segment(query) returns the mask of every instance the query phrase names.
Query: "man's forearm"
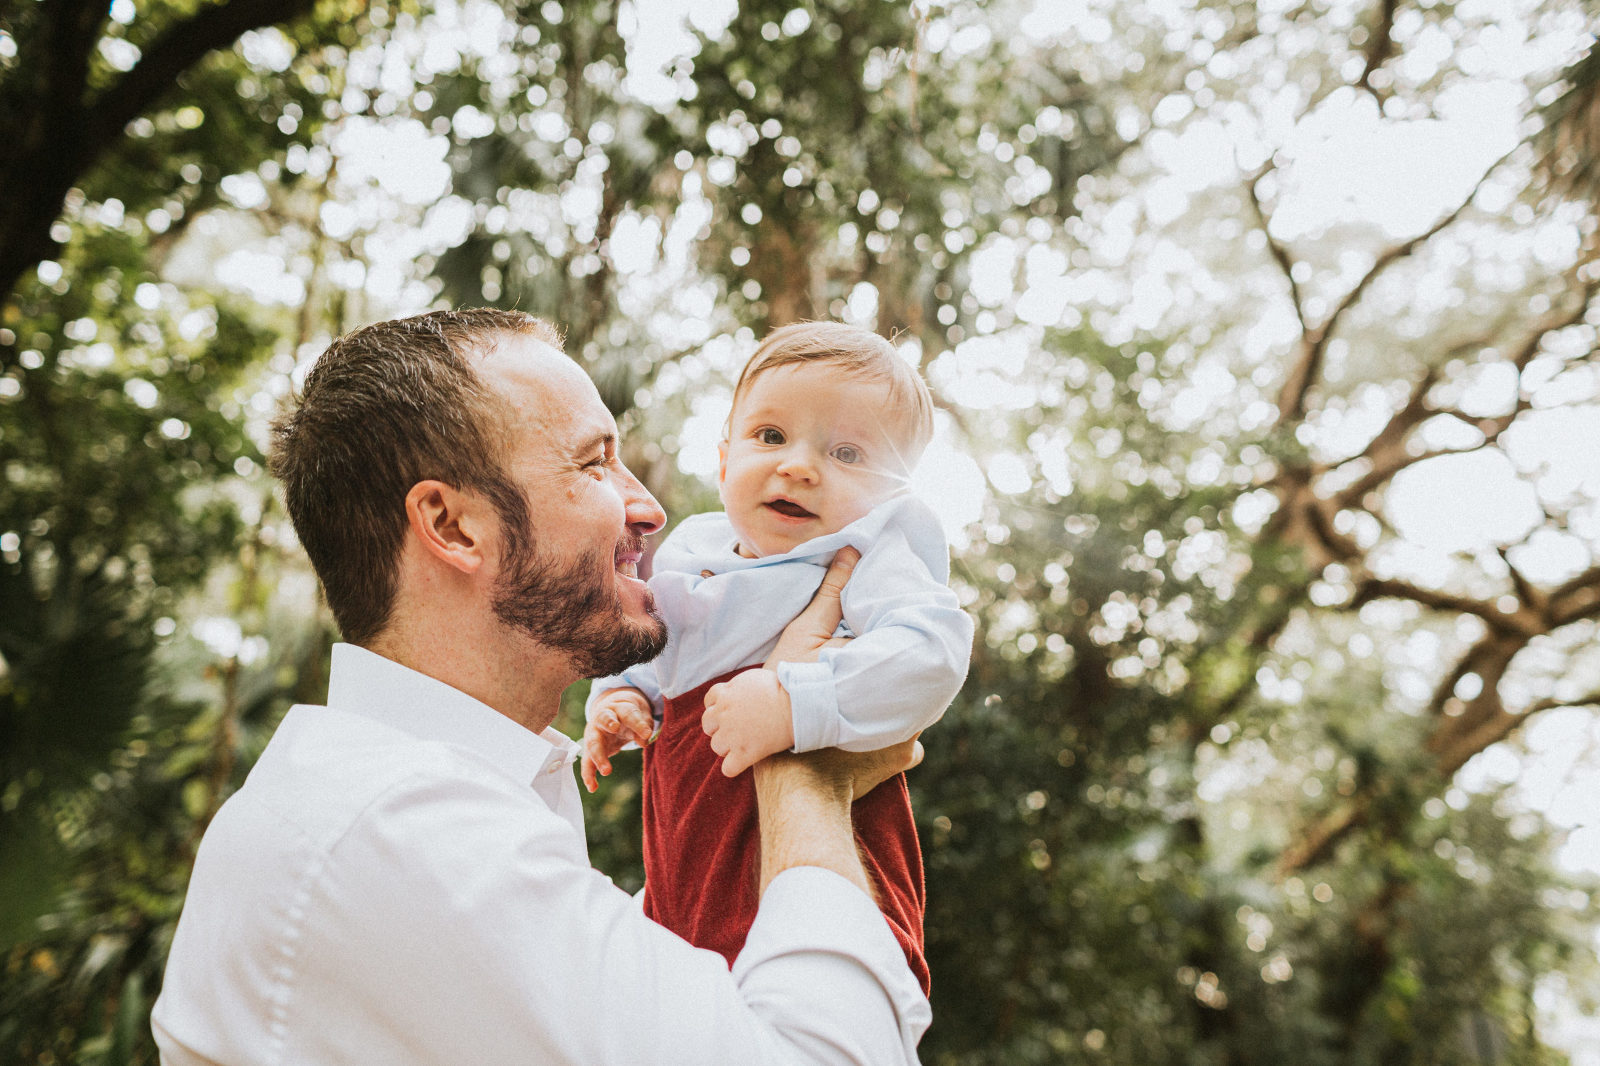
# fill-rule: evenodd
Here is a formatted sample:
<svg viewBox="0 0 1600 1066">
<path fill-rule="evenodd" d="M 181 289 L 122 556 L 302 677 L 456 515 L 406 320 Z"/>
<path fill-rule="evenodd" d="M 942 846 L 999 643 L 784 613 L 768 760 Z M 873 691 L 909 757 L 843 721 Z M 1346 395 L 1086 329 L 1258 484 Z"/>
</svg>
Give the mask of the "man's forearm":
<svg viewBox="0 0 1600 1066">
<path fill-rule="evenodd" d="M 850 780 L 816 767 L 812 762 L 788 754 L 765 759 L 753 769 L 760 815 L 761 861 L 761 892 L 781 871 L 800 866 L 815 866 L 835 872 L 871 895 L 871 885 L 857 851 L 850 814 L 852 792 Z"/>
</svg>

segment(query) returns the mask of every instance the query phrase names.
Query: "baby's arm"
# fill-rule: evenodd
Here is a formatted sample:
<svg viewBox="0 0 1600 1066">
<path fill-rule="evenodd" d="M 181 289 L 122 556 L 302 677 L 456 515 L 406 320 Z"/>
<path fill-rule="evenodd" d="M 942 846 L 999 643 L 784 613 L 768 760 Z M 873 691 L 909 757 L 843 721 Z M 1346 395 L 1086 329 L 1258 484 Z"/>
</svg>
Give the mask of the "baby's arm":
<svg viewBox="0 0 1600 1066">
<path fill-rule="evenodd" d="M 953 593 L 948 604 L 931 604 L 888 612 L 879 622 L 843 647 L 825 649 L 815 663 L 780 664 L 777 678 L 789 698 L 795 752 L 837 747 L 854 751 L 874 750 L 912 738 L 937 721 L 962 687 L 969 662 L 973 629 L 971 619 L 955 605 Z"/>
<path fill-rule="evenodd" d="M 859 751 L 872 750 L 911 739 L 942 715 L 965 679 L 972 638 L 972 623 L 946 588 L 949 602 L 903 606 L 888 613 L 860 637 L 823 649 L 815 662 L 783 662 L 771 669 L 751 668 L 707 690 L 702 725 L 716 754 L 723 757 L 722 772 L 731 778 L 772 753 L 837 747 Z"/>
<path fill-rule="evenodd" d="M 963 685 L 970 658 L 974 626 L 952 590 L 930 570 L 929 557 L 940 564 L 945 542 L 934 518 L 931 529 L 912 529 L 912 537 L 888 535 L 861 559 L 845 591 L 847 620 L 859 634 L 854 639 L 829 642 L 811 661 L 772 662 L 770 669 L 751 669 L 708 691 L 703 725 L 715 752 L 724 756 L 723 773 L 732 777 L 765 756 L 784 750 L 801 752 L 833 747 L 856 751 L 875 750 L 911 739 L 940 717 Z"/>
<path fill-rule="evenodd" d="M 644 746 L 650 741 L 655 727 L 651 704 L 647 696 L 637 688 L 621 687 L 606 691 L 591 704 L 582 744 L 581 775 L 590 794 L 598 789 L 598 776 L 607 776 L 613 771 L 609 758 L 631 742 Z"/>
<path fill-rule="evenodd" d="M 974 625 L 945 581 L 943 534 L 931 516 L 904 536 L 887 535 L 864 556 L 846 592 L 846 618 L 858 636 L 844 645 L 823 649 L 814 663 L 780 663 L 777 676 L 791 703 L 794 751 L 835 747 L 856 751 L 871 750 L 908 740 L 939 719 L 964 682 L 970 657 Z"/>
</svg>

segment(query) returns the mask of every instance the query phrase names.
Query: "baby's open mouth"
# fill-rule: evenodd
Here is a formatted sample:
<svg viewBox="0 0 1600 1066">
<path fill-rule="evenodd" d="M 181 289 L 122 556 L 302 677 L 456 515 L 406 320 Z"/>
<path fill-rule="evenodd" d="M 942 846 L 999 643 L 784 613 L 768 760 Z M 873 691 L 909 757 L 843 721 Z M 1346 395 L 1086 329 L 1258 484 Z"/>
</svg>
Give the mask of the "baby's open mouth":
<svg viewBox="0 0 1600 1066">
<path fill-rule="evenodd" d="M 766 502 L 766 506 L 786 516 L 794 518 L 814 518 L 816 515 L 798 504 L 788 500 L 779 499 Z"/>
</svg>

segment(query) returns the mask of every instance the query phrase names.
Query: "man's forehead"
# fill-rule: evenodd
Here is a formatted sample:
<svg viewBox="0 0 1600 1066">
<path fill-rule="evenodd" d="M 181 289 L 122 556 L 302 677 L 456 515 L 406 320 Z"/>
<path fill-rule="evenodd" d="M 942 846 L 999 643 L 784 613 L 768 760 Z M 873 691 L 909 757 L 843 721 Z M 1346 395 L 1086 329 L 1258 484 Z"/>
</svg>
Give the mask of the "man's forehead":
<svg viewBox="0 0 1600 1066">
<path fill-rule="evenodd" d="M 483 379 L 505 401 L 515 429 L 533 430 L 548 438 L 559 451 L 581 448 L 592 439 L 616 435 L 615 422 L 588 376 L 576 363 L 552 346 L 526 335 L 507 335 L 485 354 L 479 369 Z"/>
</svg>

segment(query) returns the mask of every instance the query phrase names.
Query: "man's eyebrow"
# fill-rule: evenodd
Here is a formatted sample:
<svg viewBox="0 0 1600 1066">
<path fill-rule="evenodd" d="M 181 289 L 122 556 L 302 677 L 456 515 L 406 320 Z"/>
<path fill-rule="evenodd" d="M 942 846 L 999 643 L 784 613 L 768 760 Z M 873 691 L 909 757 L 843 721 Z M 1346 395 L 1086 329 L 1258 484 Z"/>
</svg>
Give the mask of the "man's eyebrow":
<svg viewBox="0 0 1600 1066">
<path fill-rule="evenodd" d="M 604 449 L 608 446 L 614 445 L 617 439 L 616 434 L 611 431 L 606 431 L 586 440 L 574 450 L 574 454 L 580 456 L 587 455 L 598 449 Z"/>
</svg>

